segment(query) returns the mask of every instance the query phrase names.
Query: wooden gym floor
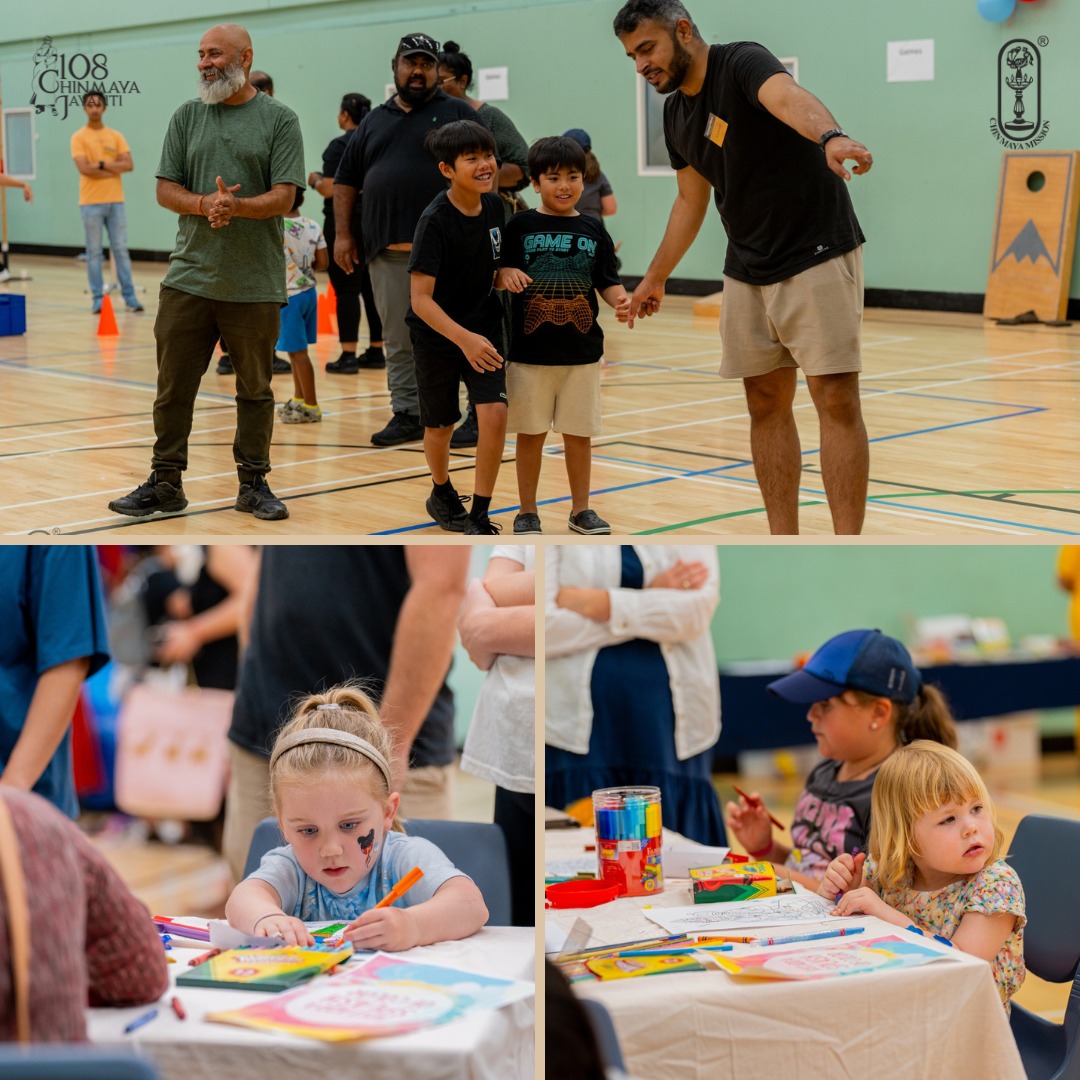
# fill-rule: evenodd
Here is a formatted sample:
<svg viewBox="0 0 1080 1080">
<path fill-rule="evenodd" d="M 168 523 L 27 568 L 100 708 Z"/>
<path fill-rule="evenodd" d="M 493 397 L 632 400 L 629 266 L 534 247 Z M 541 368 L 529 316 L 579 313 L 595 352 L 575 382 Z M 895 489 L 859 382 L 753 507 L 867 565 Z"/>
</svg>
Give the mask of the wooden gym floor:
<svg viewBox="0 0 1080 1080">
<path fill-rule="evenodd" d="M 237 484 L 230 451 L 235 423 L 231 379 L 208 371 L 197 403 L 185 487 L 190 504 L 183 516 L 136 521 L 109 513 L 105 503 L 142 482 L 149 472 L 155 380 L 153 321 L 163 264 L 135 265 L 147 314 L 127 315 L 117 293 L 119 337 L 98 338 L 82 263 L 69 258 L 13 256 L 13 280 L 0 289 L 27 297 L 28 333 L 0 338 L 0 534 L 115 534 L 115 540 L 231 534 L 261 539 L 288 535 L 439 534 L 423 509 L 429 483 L 420 443 L 379 450 L 368 439 L 390 417 L 384 372 L 330 377 L 321 368 L 338 353 L 336 337 L 324 334 L 313 350 L 324 423 L 275 427 L 271 486 L 292 510 L 287 522 L 260 523 L 231 509 Z M 1080 533 L 1080 499 L 1076 455 L 1080 425 L 1080 328 L 995 327 L 976 315 L 869 310 L 864 325 L 863 408 L 872 443 L 867 535 L 1035 536 Z M 749 456 L 748 421 L 740 386 L 717 377 L 720 343 L 714 319 L 694 318 L 690 299 L 673 297 L 660 315 L 626 332 L 604 310 L 609 362 L 603 380 L 605 434 L 595 444 L 591 504 L 620 533 L 763 534 L 768 531 Z M 795 405 L 804 448 L 802 531 L 822 535 L 832 532 L 819 472 L 817 419 L 803 385 Z M 559 441 L 553 437 L 539 487 L 546 535 L 567 535 L 568 502 Z M 509 533 L 517 503 L 511 435 L 492 505 L 492 516 Z M 452 472 L 459 491 L 472 491 L 472 449 L 453 453 Z M 274 380 L 279 402 L 291 394 L 291 376 Z"/>
</svg>

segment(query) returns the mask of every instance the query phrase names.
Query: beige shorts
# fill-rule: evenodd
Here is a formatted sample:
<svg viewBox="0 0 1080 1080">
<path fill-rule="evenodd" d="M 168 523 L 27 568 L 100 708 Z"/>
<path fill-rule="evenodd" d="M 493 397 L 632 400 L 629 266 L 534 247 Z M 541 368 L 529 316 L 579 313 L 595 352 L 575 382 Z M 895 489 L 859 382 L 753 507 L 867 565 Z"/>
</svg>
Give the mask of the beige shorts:
<svg viewBox="0 0 1080 1080">
<path fill-rule="evenodd" d="M 798 367 L 807 375 L 826 375 L 861 371 L 860 333 L 863 310 L 863 271 L 861 247 L 814 266 L 776 284 L 756 287 L 725 276 L 720 325 L 723 349 L 720 374 L 726 378 L 745 378 L 763 375 L 782 367 Z"/>
<path fill-rule="evenodd" d="M 506 387 L 509 407 L 507 421 L 508 433 L 541 434 L 553 430 L 559 433 L 583 437 L 599 436 L 602 432 L 600 389 L 600 363 L 590 363 L 571 365 L 542 365 L 511 362 L 507 368 Z"/>
</svg>

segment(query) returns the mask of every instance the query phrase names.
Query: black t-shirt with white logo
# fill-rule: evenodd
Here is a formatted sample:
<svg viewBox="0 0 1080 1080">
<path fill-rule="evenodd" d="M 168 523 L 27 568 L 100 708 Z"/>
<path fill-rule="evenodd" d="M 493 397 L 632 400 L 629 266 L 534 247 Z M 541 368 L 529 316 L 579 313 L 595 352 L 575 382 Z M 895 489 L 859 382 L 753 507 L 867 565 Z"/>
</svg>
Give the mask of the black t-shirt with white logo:
<svg viewBox="0 0 1080 1080">
<path fill-rule="evenodd" d="M 515 214 L 504 227 L 505 243 L 502 265 L 523 270 L 533 281 L 521 294 L 512 294 L 512 335 L 508 358 L 513 362 L 554 365 L 570 365 L 597 362 L 603 354 L 603 333 L 597 321 L 598 304 L 595 292 L 619 283 L 612 240 L 600 222 L 586 215 L 568 216 L 544 214 L 535 209 Z"/>
<path fill-rule="evenodd" d="M 676 90 L 664 104 L 664 130 L 671 166 L 677 170 L 690 165 L 715 188 L 715 201 L 729 239 L 724 274 L 755 286 L 780 282 L 816 264 L 854 249 L 865 242 L 844 181 L 830 170 L 819 147 L 765 110 L 758 100 L 758 90 L 767 79 L 786 70 L 779 60 L 761 45 L 749 42 L 710 45 L 706 77 L 700 93 L 690 97 Z"/>
<path fill-rule="evenodd" d="M 418 221 L 407 269 L 436 277 L 433 299 L 450 318 L 468 330 L 486 336 L 501 350 L 501 329 L 502 308 L 493 289 L 493 277 L 499 266 L 504 218 L 503 203 L 498 194 L 486 193 L 481 196 L 481 214 L 470 217 L 456 208 L 445 191 L 434 198 Z M 434 348 L 457 348 L 415 314 L 410 307 L 405 320 L 412 331 Z"/>
</svg>

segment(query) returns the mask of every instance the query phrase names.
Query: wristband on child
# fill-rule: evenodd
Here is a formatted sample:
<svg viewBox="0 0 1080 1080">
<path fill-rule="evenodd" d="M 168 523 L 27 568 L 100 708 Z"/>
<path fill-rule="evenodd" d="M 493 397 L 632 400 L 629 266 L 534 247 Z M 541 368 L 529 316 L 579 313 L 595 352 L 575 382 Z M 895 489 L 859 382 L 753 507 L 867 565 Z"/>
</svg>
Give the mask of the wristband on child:
<svg viewBox="0 0 1080 1080">
<path fill-rule="evenodd" d="M 764 860 L 767 855 L 771 852 L 773 845 L 771 839 L 770 842 L 765 848 L 758 851 L 748 851 L 750 858 L 755 862 Z"/>
<path fill-rule="evenodd" d="M 255 921 L 251 929 L 254 931 L 260 922 L 269 917 L 279 916 L 286 917 L 284 912 L 280 911 L 266 913 Z"/>
</svg>

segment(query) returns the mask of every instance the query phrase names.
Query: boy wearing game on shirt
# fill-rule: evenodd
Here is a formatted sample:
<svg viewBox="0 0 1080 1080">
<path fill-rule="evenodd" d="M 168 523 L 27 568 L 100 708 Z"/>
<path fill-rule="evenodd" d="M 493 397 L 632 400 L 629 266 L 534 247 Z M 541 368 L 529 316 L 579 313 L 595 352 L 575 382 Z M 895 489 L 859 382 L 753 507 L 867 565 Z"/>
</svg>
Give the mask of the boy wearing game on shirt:
<svg viewBox="0 0 1080 1080">
<path fill-rule="evenodd" d="M 503 203 L 494 190 L 498 169 L 492 133 L 474 120 L 454 121 L 432 131 L 425 141 L 450 187 L 431 202 L 418 221 L 408 266 L 411 277 L 411 306 L 406 318 L 412 341 L 426 458 L 434 486 L 425 504 L 429 514 L 444 530 L 483 535 L 495 535 L 501 528 L 489 520 L 488 511 L 504 447 L 507 413 L 504 360 L 501 354 L 501 308 L 493 292 L 502 243 Z M 476 409 L 479 433 L 476 452 L 474 491 L 471 510 L 467 513 L 449 475 L 450 440 L 459 415 L 459 383 L 463 378 Z"/>
<path fill-rule="evenodd" d="M 597 290 L 622 323 L 628 318 L 631 303 L 617 275 L 613 245 L 602 224 L 574 209 L 584 186 L 585 154 L 578 142 L 561 136 L 538 139 L 529 150 L 528 165 L 533 187 L 541 199 L 541 207 L 514 215 L 506 225 L 503 261 L 496 284 L 515 293 L 512 305 L 512 332 L 507 379 L 509 402 L 508 430 L 517 433 L 517 473 L 520 508 L 514 522 L 514 533 L 542 533 L 536 498 L 544 443 L 549 429 L 562 433 L 571 498 L 570 530 L 587 535 L 610 534 L 611 526 L 589 507 L 592 437 L 601 434 L 600 379 L 603 334 L 598 322 Z M 516 276 L 524 274 L 525 289 Z"/>
</svg>

